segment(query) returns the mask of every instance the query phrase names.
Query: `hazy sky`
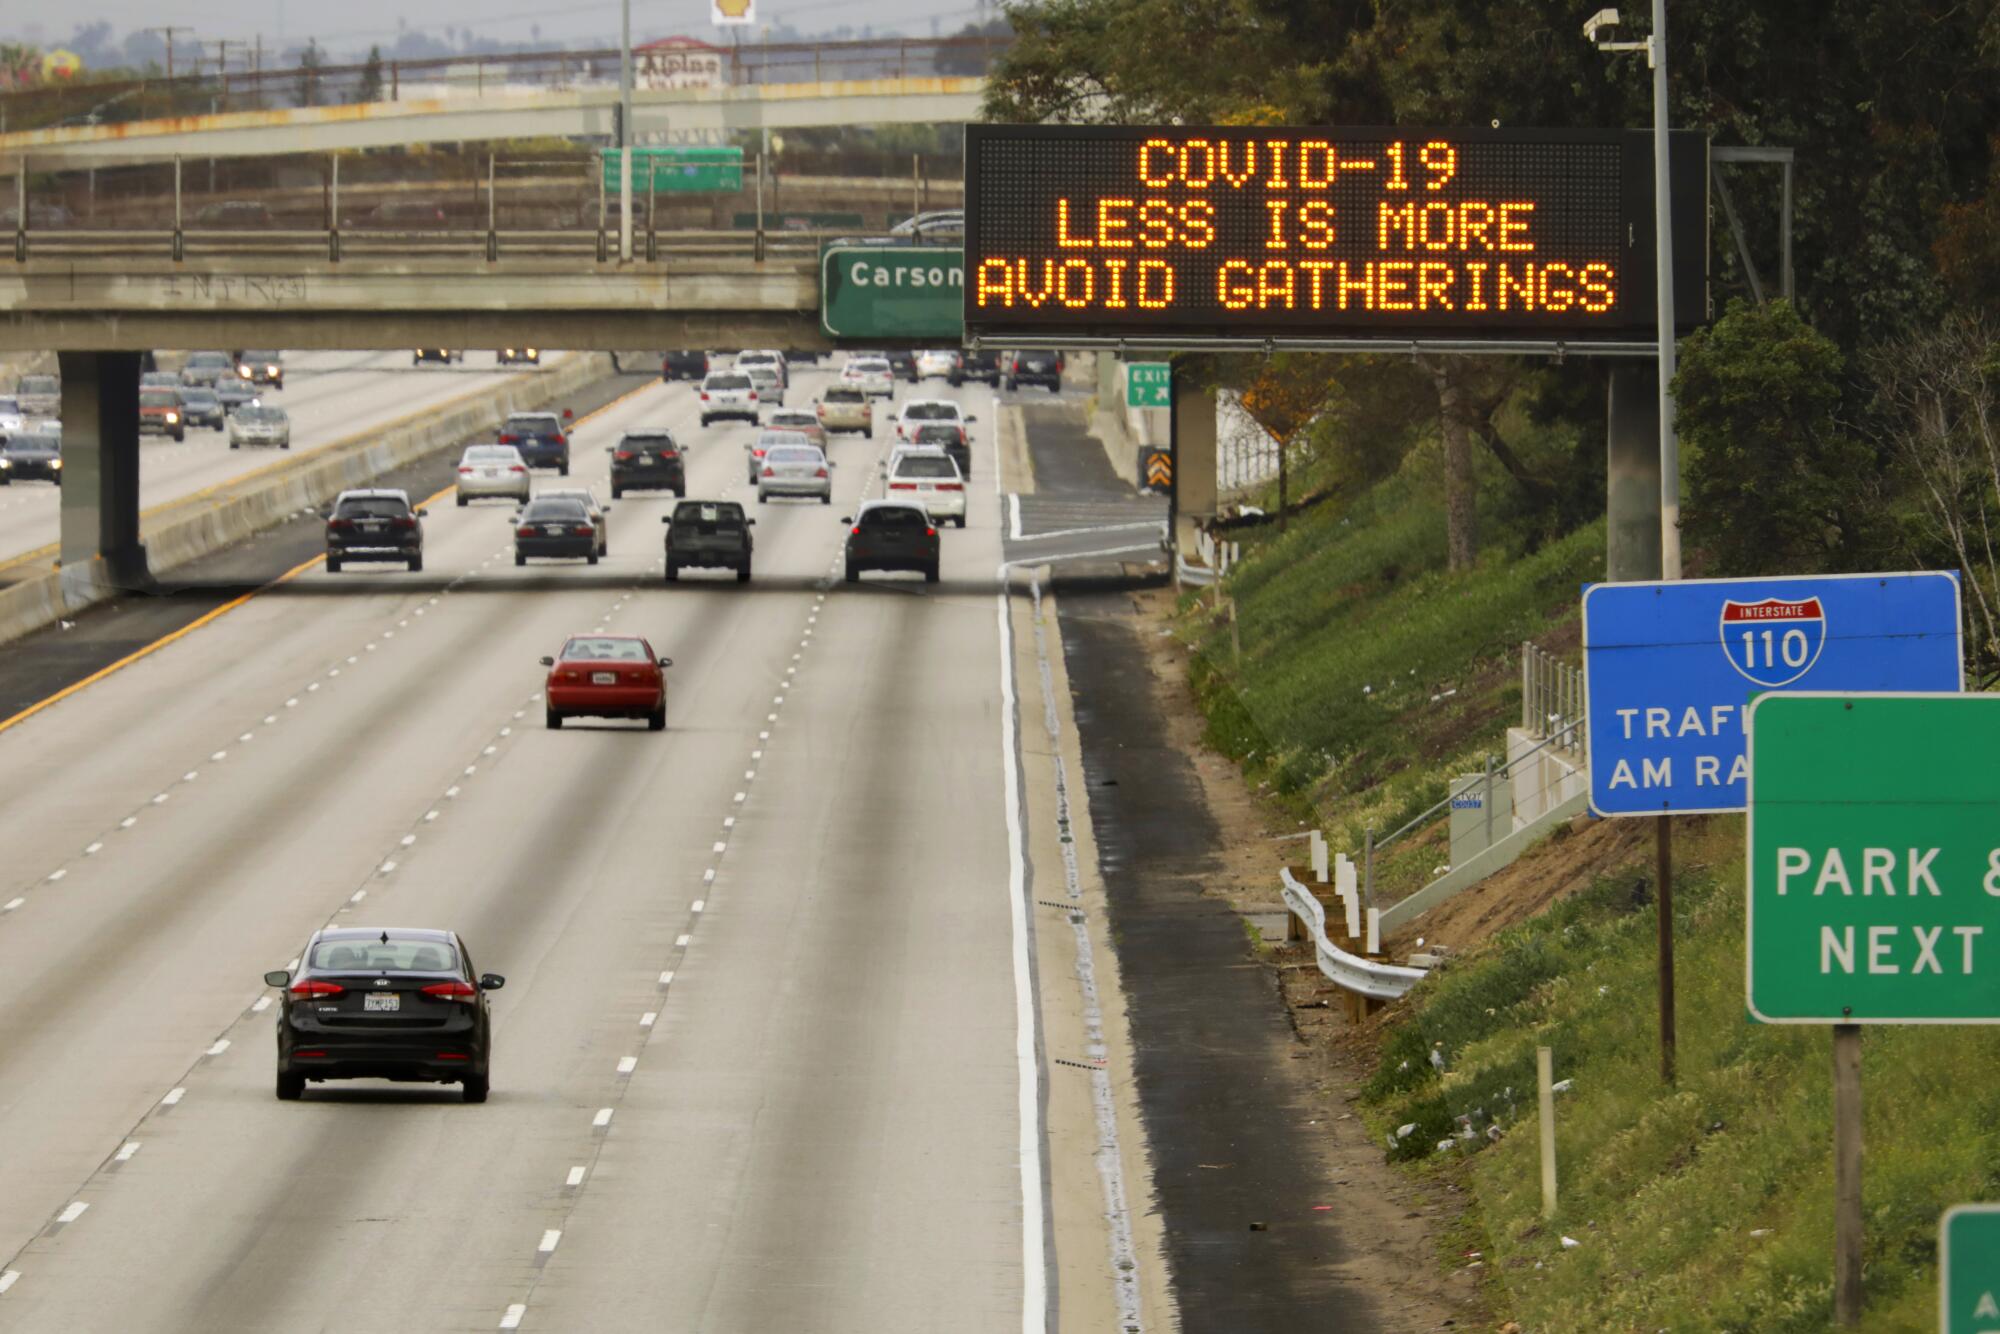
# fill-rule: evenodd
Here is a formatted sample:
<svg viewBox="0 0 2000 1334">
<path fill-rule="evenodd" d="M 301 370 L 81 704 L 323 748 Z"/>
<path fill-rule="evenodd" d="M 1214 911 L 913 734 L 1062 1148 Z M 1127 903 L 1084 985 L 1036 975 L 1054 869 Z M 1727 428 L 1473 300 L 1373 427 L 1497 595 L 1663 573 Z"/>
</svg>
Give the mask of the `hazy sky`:
<svg viewBox="0 0 2000 1334">
<path fill-rule="evenodd" d="M 0 3 L 0 37 L 24 38 L 41 45 L 59 44 L 78 24 L 107 20 L 123 35 L 139 28 L 172 24 L 194 29 L 198 38 L 249 38 L 261 32 L 267 41 L 302 42 L 309 36 L 334 49 L 373 42 L 392 43 L 405 25 L 439 35 L 447 28 L 465 28 L 482 38 L 521 41 L 540 39 L 571 45 L 590 44 L 590 39 L 615 40 L 619 22 L 619 0 L 428 0 L 418 7 L 405 0 L 340 0 L 332 4 L 301 0 L 74 0 L 60 7 Z M 950 34 L 982 14 L 977 5 L 963 0 L 758 0 L 758 19 L 813 33 L 844 27 L 929 35 L 934 19 L 940 32 Z M 638 38 L 678 34 L 730 40 L 710 24 L 708 0 L 632 0 L 634 32 Z"/>
</svg>

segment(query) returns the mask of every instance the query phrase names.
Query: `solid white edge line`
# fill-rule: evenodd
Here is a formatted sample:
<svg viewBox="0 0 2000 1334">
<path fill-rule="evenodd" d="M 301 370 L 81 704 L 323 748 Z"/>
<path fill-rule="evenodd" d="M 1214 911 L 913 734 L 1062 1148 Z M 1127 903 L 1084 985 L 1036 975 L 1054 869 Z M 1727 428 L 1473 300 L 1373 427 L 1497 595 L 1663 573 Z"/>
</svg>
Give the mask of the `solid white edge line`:
<svg viewBox="0 0 2000 1334">
<path fill-rule="evenodd" d="M 1008 495 L 1010 514 L 1010 536 L 1012 540 L 1018 541 L 1023 539 L 1020 496 L 1017 492 Z"/>
<path fill-rule="evenodd" d="M 1000 643 L 1001 727 L 1005 818 L 1008 836 L 1010 907 L 1016 1008 L 1020 1176 L 1023 1205 L 1023 1294 L 1022 1327 L 1024 1334 L 1040 1334 L 1047 1329 L 1046 1219 L 1043 1192 L 1040 1071 L 1037 1024 L 1029 946 L 1024 820 L 1019 785 L 1017 704 L 1007 565 L 1002 564 L 996 573 L 1001 585 L 996 596 Z"/>
</svg>

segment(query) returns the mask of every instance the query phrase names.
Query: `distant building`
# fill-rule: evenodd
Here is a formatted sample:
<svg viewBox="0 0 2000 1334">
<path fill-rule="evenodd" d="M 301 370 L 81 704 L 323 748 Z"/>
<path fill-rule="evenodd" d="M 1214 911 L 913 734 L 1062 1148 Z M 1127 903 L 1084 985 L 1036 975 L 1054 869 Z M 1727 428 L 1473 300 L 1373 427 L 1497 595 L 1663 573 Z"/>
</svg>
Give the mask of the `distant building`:
<svg viewBox="0 0 2000 1334">
<path fill-rule="evenodd" d="M 691 37 L 676 36 L 634 46 L 634 79 L 636 86 L 649 89 L 703 89 L 727 86 L 729 82 L 724 49 Z"/>
</svg>

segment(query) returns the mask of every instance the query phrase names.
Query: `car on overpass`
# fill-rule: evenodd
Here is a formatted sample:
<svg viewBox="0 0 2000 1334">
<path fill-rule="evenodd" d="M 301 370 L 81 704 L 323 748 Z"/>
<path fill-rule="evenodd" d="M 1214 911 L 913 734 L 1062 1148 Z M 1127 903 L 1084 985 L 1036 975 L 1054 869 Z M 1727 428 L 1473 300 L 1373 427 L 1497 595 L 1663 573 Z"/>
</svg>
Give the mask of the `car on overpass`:
<svg viewBox="0 0 2000 1334">
<path fill-rule="evenodd" d="M 713 500 L 682 500 L 670 515 L 660 521 L 668 527 L 664 542 L 664 568 L 666 582 L 676 582 L 684 568 L 727 568 L 735 571 L 738 582 L 747 582 L 751 579 L 754 542 L 748 530 L 755 522 L 737 502 Z"/>
<path fill-rule="evenodd" d="M 284 373 L 281 351 L 269 349 L 242 350 L 236 354 L 236 374 L 240 382 L 256 385 L 267 386 L 275 390 L 282 390 L 284 386 Z"/>
<path fill-rule="evenodd" d="M 47 374 L 27 374 L 18 378 L 14 393 L 25 417 L 59 417 L 62 411 L 60 377 Z"/>
<path fill-rule="evenodd" d="M 38 479 L 48 481 L 59 487 L 62 481 L 61 435 L 52 432 L 21 431 L 9 434 L 0 446 L 0 487 L 14 482 Z"/>
<path fill-rule="evenodd" d="M 282 1100 L 299 1100 L 309 1082 L 368 1078 L 459 1085 L 467 1103 L 485 1103 L 490 1090 L 491 1019 L 485 994 L 505 986 L 502 975 L 477 973 L 465 943 L 455 932 L 435 929 L 337 927 L 313 932 L 294 967 L 265 973 L 264 983 L 282 991 L 277 1021 L 276 1096 Z"/>
<path fill-rule="evenodd" d="M 560 418 L 553 413 L 513 413 L 502 423 L 498 437 L 499 444 L 516 446 L 529 468 L 553 468 L 561 475 L 568 475 L 570 464 L 570 448 L 565 423 L 573 418 L 573 412 L 566 408 Z"/>
<path fill-rule="evenodd" d="M 961 245 L 965 238 L 965 217 L 963 208 L 920 213 L 894 224 L 889 230 L 890 237 L 897 241 L 914 244 Z"/>
<path fill-rule="evenodd" d="M 626 432 L 615 446 L 611 447 L 610 485 L 612 499 L 619 499 L 626 491 L 643 489 L 672 490 L 678 498 L 686 495 L 685 457 L 675 437 L 666 429 L 642 429 Z"/>
<path fill-rule="evenodd" d="M 524 364 L 539 365 L 541 352 L 537 348 L 503 348 L 496 353 L 496 364 L 501 365 Z"/>
<path fill-rule="evenodd" d="M 548 671 L 544 687 L 546 728 L 560 730 L 566 718 L 583 717 L 644 719 L 652 731 L 663 731 L 666 724 L 667 689 L 664 671 L 673 664 L 670 658 L 657 656 L 648 641 L 638 636 L 572 636 L 557 655 L 540 659 Z"/>
<path fill-rule="evenodd" d="M 594 566 L 599 561 L 599 534 L 584 505 L 577 500 L 564 498 L 544 499 L 532 499 L 513 519 L 515 565 L 524 566 L 530 558 L 584 559 Z"/>
<path fill-rule="evenodd" d="M 438 348 L 418 348 L 413 350 L 413 366 L 433 362 L 447 365 L 462 362 L 464 355 L 464 351 Z"/>
<path fill-rule="evenodd" d="M 941 545 L 938 530 L 928 513 L 917 503 L 894 499 L 866 501 L 855 516 L 841 520 L 851 528 L 845 542 L 845 580 L 850 583 L 858 582 L 861 574 L 870 570 L 922 572 L 929 583 L 940 579 Z"/>
<path fill-rule="evenodd" d="M 139 433 L 168 435 L 177 442 L 185 440 L 186 424 L 182 414 L 180 389 L 163 386 L 141 386 L 139 393 Z"/>
<path fill-rule="evenodd" d="M 337 573 L 350 561 L 403 561 L 412 573 L 423 570 L 424 509 L 412 505 L 406 492 L 399 489 L 358 489 L 342 492 L 326 513 L 326 566 L 328 573 Z"/>
<path fill-rule="evenodd" d="M 492 497 L 512 498 L 520 505 L 526 505 L 531 498 L 531 481 L 528 467 L 519 450 L 512 445 L 472 445 L 465 449 L 457 466 L 456 499 L 457 507 L 464 508 L 471 500 Z"/>
<path fill-rule="evenodd" d="M 236 449 L 246 445 L 274 445 L 281 449 L 290 449 L 290 417 L 285 410 L 274 406 L 248 405 L 230 415 L 226 421 L 230 448 Z"/>
<path fill-rule="evenodd" d="M 700 381 L 708 375 L 710 367 L 710 355 L 704 350 L 669 350 L 662 355 L 662 379 L 667 381 L 684 380 Z"/>
<path fill-rule="evenodd" d="M 234 361 L 228 354 L 218 351 L 198 351 L 190 354 L 180 373 L 180 380 L 183 385 L 211 388 L 225 376 L 234 373 Z"/>
</svg>

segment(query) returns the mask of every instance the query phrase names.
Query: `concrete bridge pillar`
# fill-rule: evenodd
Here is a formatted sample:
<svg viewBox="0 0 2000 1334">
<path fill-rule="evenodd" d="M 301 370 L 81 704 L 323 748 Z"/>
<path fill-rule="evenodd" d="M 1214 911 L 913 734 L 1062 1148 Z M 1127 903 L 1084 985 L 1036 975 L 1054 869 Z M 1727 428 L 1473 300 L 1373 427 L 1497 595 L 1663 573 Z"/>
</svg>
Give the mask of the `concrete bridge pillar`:
<svg viewBox="0 0 2000 1334">
<path fill-rule="evenodd" d="M 139 535 L 140 490 L 138 391 L 141 355 L 136 352 L 63 352 L 58 353 L 62 385 L 64 476 L 61 501 L 60 556 L 66 598 L 76 601 L 95 583 L 108 582 L 128 589 L 150 586 L 146 554 Z"/>
<path fill-rule="evenodd" d="M 1196 550 L 1195 534 L 1199 525 L 1213 519 L 1217 515 L 1218 497 L 1217 402 L 1213 391 L 1176 388 L 1172 399 L 1173 508 L 1175 548 L 1186 557 Z"/>
</svg>

